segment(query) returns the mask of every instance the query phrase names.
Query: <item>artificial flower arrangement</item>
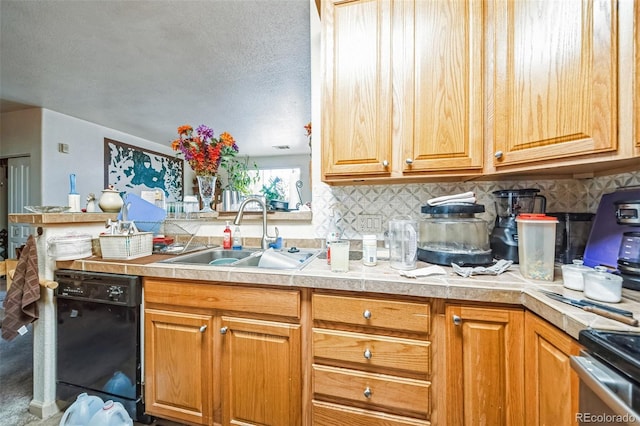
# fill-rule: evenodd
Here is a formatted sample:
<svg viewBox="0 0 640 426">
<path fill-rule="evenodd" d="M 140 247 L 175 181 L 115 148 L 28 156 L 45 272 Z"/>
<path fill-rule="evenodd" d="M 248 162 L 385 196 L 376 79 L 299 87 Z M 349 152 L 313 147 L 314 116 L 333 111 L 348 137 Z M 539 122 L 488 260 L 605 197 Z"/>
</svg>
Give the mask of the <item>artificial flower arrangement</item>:
<svg viewBox="0 0 640 426">
<path fill-rule="evenodd" d="M 182 125 L 178 129 L 179 138 L 172 141 L 172 149 L 183 154 L 185 159 L 193 170 L 197 176 L 215 176 L 221 164 L 229 161 L 238 153 L 239 149 L 234 139 L 231 134 L 224 132 L 216 139 L 213 131 L 210 127 L 203 125 L 198 126 L 195 131 L 191 125 Z"/>
</svg>

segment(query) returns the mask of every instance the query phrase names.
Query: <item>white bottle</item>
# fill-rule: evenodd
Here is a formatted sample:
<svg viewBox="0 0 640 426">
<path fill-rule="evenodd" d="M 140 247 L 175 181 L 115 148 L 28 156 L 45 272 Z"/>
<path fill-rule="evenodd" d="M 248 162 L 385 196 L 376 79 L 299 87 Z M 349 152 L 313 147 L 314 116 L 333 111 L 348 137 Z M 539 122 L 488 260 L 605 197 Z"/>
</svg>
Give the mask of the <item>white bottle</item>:
<svg viewBox="0 0 640 426">
<path fill-rule="evenodd" d="M 368 266 L 375 266 L 377 263 L 377 242 L 376 235 L 363 235 L 362 244 L 362 250 L 363 258 L 362 256 L 363 265 Z"/>
<path fill-rule="evenodd" d="M 332 210 L 330 214 L 331 218 L 328 230 L 326 239 L 327 257 L 327 264 L 331 265 L 331 259 L 330 246 L 331 242 L 336 241 L 341 239 L 342 233 L 339 227 L 338 228 L 335 212 Z"/>
<path fill-rule="evenodd" d="M 242 239 L 241 232 L 239 226 L 236 226 L 232 234 L 233 236 L 232 245 L 232 249 L 235 250 L 242 250 Z"/>
</svg>

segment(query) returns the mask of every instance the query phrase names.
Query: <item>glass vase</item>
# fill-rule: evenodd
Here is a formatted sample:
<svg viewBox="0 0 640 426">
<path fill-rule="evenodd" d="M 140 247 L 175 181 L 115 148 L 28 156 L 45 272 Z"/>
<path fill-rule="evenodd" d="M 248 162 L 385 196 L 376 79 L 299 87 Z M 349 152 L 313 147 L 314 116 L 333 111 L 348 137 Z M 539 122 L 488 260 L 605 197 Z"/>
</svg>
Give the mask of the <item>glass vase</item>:
<svg viewBox="0 0 640 426">
<path fill-rule="evenodd" d="M 217 177 L 215 176 L 202 176 L 198 175 L 197 178 L 200 197 L 203 203 L 203 207 L 199 212 L 213 212 L 213 209 L 211 207 L 212 200 L 214 195 Z"/>
</svg>

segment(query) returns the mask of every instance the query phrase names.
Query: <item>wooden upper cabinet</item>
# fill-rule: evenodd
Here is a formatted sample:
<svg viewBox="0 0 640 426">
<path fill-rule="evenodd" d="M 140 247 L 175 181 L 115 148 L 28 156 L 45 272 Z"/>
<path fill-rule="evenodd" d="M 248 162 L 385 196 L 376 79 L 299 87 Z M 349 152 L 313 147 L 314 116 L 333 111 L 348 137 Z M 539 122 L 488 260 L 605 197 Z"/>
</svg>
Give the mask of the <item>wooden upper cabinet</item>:
<svg viewBox="0 0 640 426">
<path fill-rule="evenodd" d="M 391 157 L 391 86 L 390 63 L 391 39 L 390 35 L 391 17 L 389 1 L 358 0 L 352 1 L 327 1 L 323 3 L 322 17 L 324 73 L 322 128 L 323 166 L 325 175 L 388 174 Z"/>
<path fill-rule="evenodd" d="M 398 163 L 394 166 L 404 174 L 415 172 L 434 172 L 472 170 L 481 171 L 483 164 L 483 101 L 482 60 L 483 2 L 472 0 L 459 1 L 403 1 L 394 3 L 393 47 L 394 117 L 400 123 L 397 132 L 398 143 L 401 147 L 401 155 L 396 156 Z"/>
<path fill-rule="evenodd" d="M 487 58 L 494 58 L 493 69 L 488 68 L 487 77 L 492 79 L 491 96 L 493 131 L 494 165 L 497 167 L 590 154 L 615 151 L 618 145 L 617 134 L 617 1 L 611 0 L 577 1 L 498 0 L 488 3 Z"/>
</svg>

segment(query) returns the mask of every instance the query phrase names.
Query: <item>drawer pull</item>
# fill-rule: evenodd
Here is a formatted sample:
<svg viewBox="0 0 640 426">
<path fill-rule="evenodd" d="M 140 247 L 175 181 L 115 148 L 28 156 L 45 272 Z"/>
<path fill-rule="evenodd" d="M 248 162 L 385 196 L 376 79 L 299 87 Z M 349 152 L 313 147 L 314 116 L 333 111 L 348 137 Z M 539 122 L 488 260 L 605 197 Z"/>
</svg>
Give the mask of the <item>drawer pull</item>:
<svg viewBox="0 0 640 426">
<path fill-rule="evenodd" d="M 207 328 L 207 325 L 202 325 L 199 329 L 200 332 L 203 333 L 204 333 Z"/>
<path fill-rule="evenodd" d="M 364 391 L 363 393 L 366 398 L 371 398 L 372 394 L 372 392 L 370 388 L 368 386 Z"/>
<path fill-rule="evenodd" d="M 453 323 L 454 325 L 459 326 L 462 322 L 462 321 L 461 317 L 457 315 L 453 315 L 452 317 Z"/>
<path fill-rule="evenodd" d="M 220 333 L 224 335 L 225 334 L 227 333 L 228 329 L 228 328 L 229 327 L 225 326 L 220 329 Z"/>
<path fill-rule="evenodd" d="M 371 311 L 368 310 L 368 309 L 363 312 L 363 317 L 368 320 L 369 319 L 371 319 L 372 313 L 371 315 Z"/>
<path fill-rule="evenodd" d="M 367 348 L 364 352 L 364 358 L 370 360 L 372 357 L 372 352 L 368 349 Z"/>
</svg>

